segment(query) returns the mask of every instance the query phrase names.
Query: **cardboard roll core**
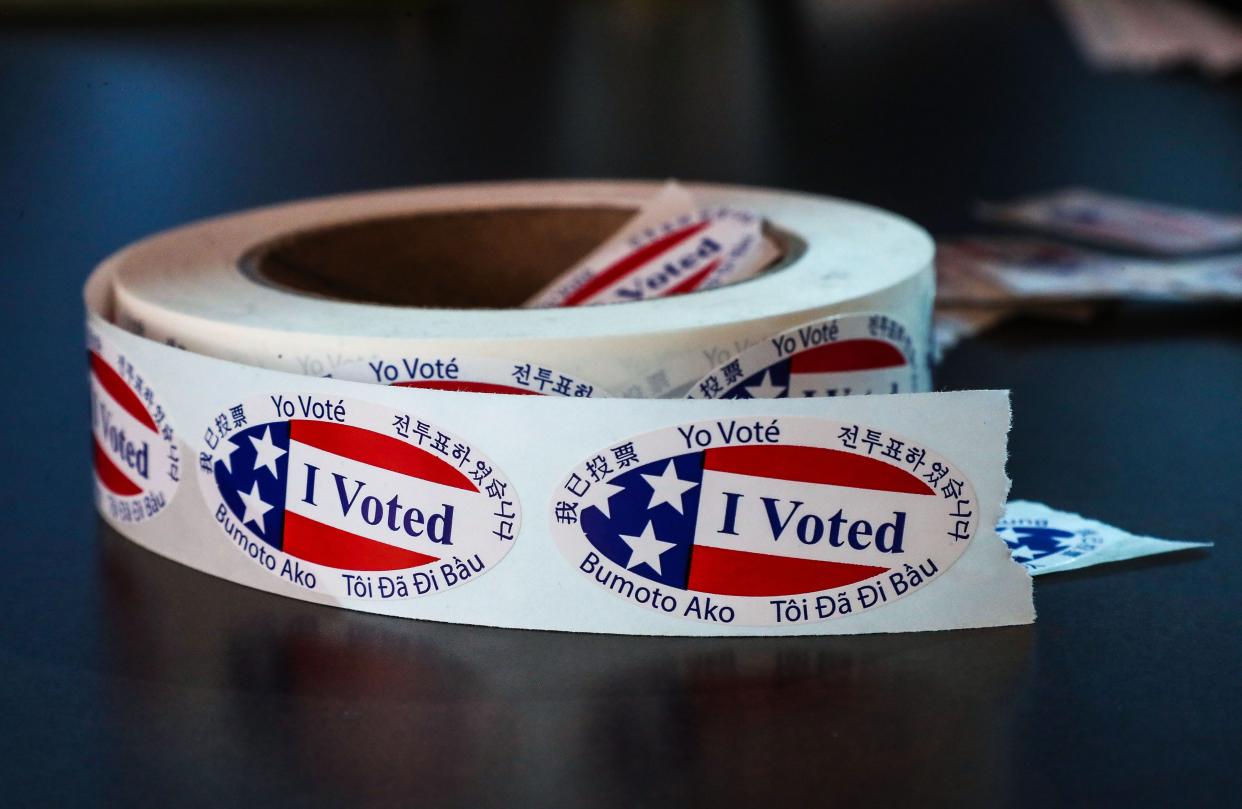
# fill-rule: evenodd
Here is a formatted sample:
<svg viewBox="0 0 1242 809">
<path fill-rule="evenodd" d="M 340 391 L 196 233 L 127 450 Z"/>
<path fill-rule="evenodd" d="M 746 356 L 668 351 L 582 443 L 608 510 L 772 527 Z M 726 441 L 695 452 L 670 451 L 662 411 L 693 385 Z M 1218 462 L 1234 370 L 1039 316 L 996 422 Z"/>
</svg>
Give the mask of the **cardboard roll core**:
<svg viewBox="0 0 1242 809">
<path fill-rule="evenodd" d="M 353 302 L 397 306 L 467 309 L 515 308 L 615 233 L 637 212 L 631 208 L 555 206 L 423 212 L 341 223 L 290 233 L 255 247 L 242 258 L 241 271 L 261 283 L 288 291 Z M 802 250 L 800 240 L 765 224 L 765 234 L 782 248 L 783 258 L 775 266 L 787 265 Z"/>
</svg>

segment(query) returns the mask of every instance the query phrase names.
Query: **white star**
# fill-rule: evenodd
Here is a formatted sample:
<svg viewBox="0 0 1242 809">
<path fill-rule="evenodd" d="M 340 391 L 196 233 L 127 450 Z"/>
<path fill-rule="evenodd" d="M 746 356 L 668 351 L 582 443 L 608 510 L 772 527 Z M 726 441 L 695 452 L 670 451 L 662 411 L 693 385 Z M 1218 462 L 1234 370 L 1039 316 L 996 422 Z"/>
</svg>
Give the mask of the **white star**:
<svg viewBox="0 0 1242 809">
<path fill-rule="evenodd" d="M 682 506 L 682 497 L 684 493 L 698 485 L 697 483 L 680 479 L 677 475 L 674 462 L 670 459 L 664 472 L 659 476 L 642 474 L 641 477 L 651 486 L 653 493 L 648 506 L 648 511 L 663 503 L 668 503 L 680 513 L 684 513 Z"/>
<path fill-rule="evenodd" d="M 1035 557 L 1035 553 L 1032 549 L 1025 545 L 1020 545 L 1011 549 L 1011 555 L 1014 560 L 1021 562 L 1033 560 Z"/>
<path fill-rule="evenodd" d="M 271 473 L 273 477 L 277 477 L 277 460 L 286 454 L 286 450 L 279 448 L 270 439 L 270 427 L 266 427 L 261 439 L 251 436 L 250 440 L 256 452 L 253 469 L 257 472 L 260 467 L 266 467 Z"/>
<path fill-rule="evenodd" d="M 238 496 L 242 499 L 244 506 L 243 524 L 253 522 L 261 536 L 265 531 L 264 515 L 274 507 L 262 500 L 258 487 L 257 480 L 249 493 L 238 490 Z"/>
<path fill-rule="evenodd" d="M 777 385 L 772 381 L 772 375 L 771 371 L 766 371 L 756 385 L 745 386 L 745 389 L 750 397 L 754 399 L 770 399 L 777 398 L 786 391 L 786 386 Z"/>
<path fill-rule="evenodd" d="M 625 490 L 624 487 L 614 484 L 602 482 L 594 483 L 597 492 L 606 492 L 601 500 L 596 503 L 596 507 L 603 513 L 605 517 L 611 518 L 609 500 L 612 496 Z"/>
<path fill-rule="evenodd" d="M 626 569 L 632 570 L 640 564 L 646 564 L 658 575 L 662 575 L 660 558 L 663 553 L 674 547 L 677 543 L 661 541 L 655 537 L 653 524 L 649 522 L 639 536 L 618 535 L 630 547 L 631 553 Z"/>
</svg>

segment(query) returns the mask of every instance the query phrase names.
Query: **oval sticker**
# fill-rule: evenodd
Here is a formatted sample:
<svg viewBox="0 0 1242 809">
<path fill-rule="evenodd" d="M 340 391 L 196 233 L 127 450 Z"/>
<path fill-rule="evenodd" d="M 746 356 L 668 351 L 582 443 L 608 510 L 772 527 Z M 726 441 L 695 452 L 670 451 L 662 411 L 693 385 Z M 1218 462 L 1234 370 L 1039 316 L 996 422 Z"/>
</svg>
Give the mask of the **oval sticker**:
<svg viewBox="0 0 1242 809">
<path fill-rule="evenodd" d="M 315 394 L 288 393 L 253 398 L 223 409 L 205 431 L 199 478 L 204 496 L 217 524 L 234 546 L 272 574 L 310 590 L 332 596 L 371 599 L 401 599 L 435 594 L 472 581 L 498 564 L 511 547 L 519 529 L 519 498 L 509 481 L 479 449 L 463 439 L 408 414 L 376 404 Z"/>
<path fill-rule="evenodd" d="M 580 306 L 624 302 L 679 295 L 698 290 L 704 290 L 752 277 L 780 256 L 762 236 L 762 218 L 750 211 L 719 206 L 693 209 L 651 227 L 630 231 L 629 226 L 552 282 L 524 305 L 530 307 Z"/>
<path fill-rule="evenodd" d="M 175 433 L 157 394 L 130 361 L 101 339 L 97 333 L 88 330 L 87 341 L 88 352 L 95 489 L 99 507 L 113 519 L 123 523 L 136 523 L 156 517 L 171 501 L 181 478 L 181 451 L 175 439 Z"/>
<path fill-rule="evenodd" d="M 687 399 L 818 397 L 909 392 L 915 390 L 917 362 L 914 339 L 903 325 L 889 316 L 876 313 L 858 313 L 821 319 L 794 328 L 755 344 L 704 377 L 689 390 Z"/>
<path fill-rule="evenodd" d="M 550 523 L 558 547 L 582 577 L 641 608 L 711 623 L 751 626 L 798 624 L 851 615 L 880 607 L 936 582 L 968 546 L 977 526 L 975 494 L 970 482 L 953 464 L 930 449 L 897 435 L 860 425 L 807 417 L 701 421 L 646 433 L 604 449 L 575 468 L 552 497 Z"/>
<path fill-rule="evenodd" d="M 336 368 L 326 376 L 347 380 L 405 387 L 483 393 L 557 396 L 579 398 L 606 398 L 608 393 L 594 384 L 577 377 L 529 362 L 514 362 L 485 358 L 470 358 L 459 360 L 456 356 L 448 357 L 431 355 L 393 357 L 349 363 Z"/>
</svg>

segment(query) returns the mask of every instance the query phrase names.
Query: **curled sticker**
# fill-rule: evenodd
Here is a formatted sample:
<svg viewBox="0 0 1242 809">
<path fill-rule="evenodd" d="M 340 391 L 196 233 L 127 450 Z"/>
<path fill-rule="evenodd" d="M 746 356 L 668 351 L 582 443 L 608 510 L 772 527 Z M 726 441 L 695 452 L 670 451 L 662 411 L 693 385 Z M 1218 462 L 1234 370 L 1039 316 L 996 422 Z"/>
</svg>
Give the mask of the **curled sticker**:
<svg viewBox="0 0 1242 809">
<path fill-rule="evenodd" d="M 532 362 L 514 362 L 485 358 L 464 358 L 423 354 L 386 357 L 344 364 L 333 369 L 330 377 L 355 381 L 406 387 L 465 392 L 524 395 L 540 395 L 579 398 L 604 398 L 609 394 L 593 383 Z"/>
<path fill-rule="evenodd" d="M 817 319 L 761 341 L 717 368 L 691 387 L 686 398 L 756 398 L 815 397 L 912 392 L 916 390 L 916 354 L 914 337 L 905 326 L 892 317 L 879 313 L 858 313 Z"/>
<path fill-rule="evenodd" d="M 498 564 L 511 547 L 519 529 L 519 499 L 509 481 L 482 452 L 463 439 L 398 410 L 366 402 L 288 392 L 259 397 L 225 407 L 206 430 L 199 460 L 202 491 L 215 522 L 235 547 L 271 573 L 305 589 L 331 596 L 370 599 L 402 599 L 434 594 L 469 582 Z"/>
<path fill-rule="evenodd" d="M 158 396 L 140 370 L 112 346 L 103 342 L 95 331 L 88 329 L 87 337 L 94 472 L 96 499 L 101 511 L 119 523 L 138 523 L 155 517 L 170 503 L 181 478 L 181 452 L 167 414 Z"/>
<path fill-rule="evenodd" d="M 977 529 L 977 501 L 971 482 L 947 459 L 900 436 L 861 425 L 808 417 L 750 418 L 688 423 L 643 434 L 602 450 L 575 468 L 552 496 L 550 522 L 557 545 L 581 577 L 640 608 L 707 622 L 751 626 L 798 624 L 851 615 L 879 607 L 934 584 L 965 550 Z"/>
<path fill-rule="evenodd" d="M 644 228 L 630 238 L 609 240 L 579 265 L 568 270 L 525 304 L 537 307 L 590 305 L 634 301 L 704 290 L 753 276 L 779 255 L 762 238 L 762 218 L 753 212 L 721 206 L 685 213 L 651 228 Z"/>
</svg>

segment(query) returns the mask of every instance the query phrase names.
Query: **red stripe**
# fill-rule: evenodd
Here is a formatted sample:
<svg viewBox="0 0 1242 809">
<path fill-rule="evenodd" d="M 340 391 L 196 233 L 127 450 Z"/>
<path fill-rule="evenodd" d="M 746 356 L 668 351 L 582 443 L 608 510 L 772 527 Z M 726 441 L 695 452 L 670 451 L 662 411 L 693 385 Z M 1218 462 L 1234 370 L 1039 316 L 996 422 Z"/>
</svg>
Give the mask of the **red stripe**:
<svg viewBox="0 0 1242 809">
<path fill-rule="evenodd" d="M 129 496 L 141 494 L 143 490 L 136 484 L 132 482 L 108 456 L 98 440 L 93 436 L 93 449 L 95 472 L 98 479 L 106 488 L 121 496 Z"/>
<path fill-rule="evenodd" d="M 158 428 L 139 397 L 126 383 L 118 373 L 94 352 L 88 352 L 91 370 L 100 384 L 113 400 L 141 424 L 158 433 Z"/>
<path fill-rule="evenodd" d="M 283 551 L 305 561 L 341 570 L 387 571 L 415 567 L 438 561 L 436 557 L 396 547 L 325 525 L 290 511 L 285 511 Z"/>
<path fill-rule="evenodd" d="M 710 226 L 711 221 L 705 221 L 672 232 L 649 243 L 629 254 L 592 277 L 581 287 L 569 295 L 561 305 L 566 306 L 576 305 L 588 299 L 600 291 L 615 283 L 661 254 Z"/>
<path fill-rule="evenodd" d="M 791 361 L 791 372 L 796 374 L 855 371 L 901 366 L 906 364 L 906 359 L 896 347 L 885 341 L 870 339 L 857 339 L 823 345 L 794 355 Z"/>
<path fill-rule="evenodd" d="M 721 264 L 722 259 L 716 259 L 701 270 L 688 277 L 665 293 L 665 296 L 670 296 L 682 294 L 693 291 Z"/>
<path fill-rule="evenodd" d="M 419 381 L 406 381 L 394 383 L 394 386 L 428 389 L 514 395 L 540 395 L 540 391 L 530 390 L 502 384 L 466 381 L 434 380 L 423 380 Z"/>
<path fill-rule="evenodd" d="M 398 439 L 353 426 L 308 420 L 291 420 L 290 425 L 291 440 L 337 455 L 401 474 L 440 484 L 475 492 L 478 488 L 457 468 L 428 451 Z"/>
<path fill-rule="evenodd" d="M 704 469 L 759 477 L 873 490 L 925 495 L 934 494 L 934 490 L 915 475 L 876 459 L 844 451 L 817 447 L 798 446 L 748 445 L 725 447 L 705 450 Z"/>
<path fill-rule="evenodd" d="M 695 545 L 692 549 L 688 590 L 723 595 L 748 596 L 776 596 L 800 594 L 845 586 L 886 572 L 888 568 L 854 564 L 801 559 Z"/>
</svg>

